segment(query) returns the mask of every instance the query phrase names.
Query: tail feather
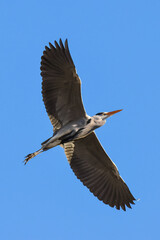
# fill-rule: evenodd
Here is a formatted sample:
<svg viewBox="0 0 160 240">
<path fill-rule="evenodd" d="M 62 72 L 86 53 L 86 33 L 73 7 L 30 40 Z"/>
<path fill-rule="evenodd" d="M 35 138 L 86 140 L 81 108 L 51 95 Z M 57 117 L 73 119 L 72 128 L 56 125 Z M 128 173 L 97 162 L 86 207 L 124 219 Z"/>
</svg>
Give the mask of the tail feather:
<svg viewBox="0 0 160 240">
<path fill-rule="evenodd" d="M 25 157 L 24 164 L 26 165 L 28 161 L 43 151 L 44 150 L 40 149 L 39 150 L 33 153 L 29 154 Z"/>
</svg>

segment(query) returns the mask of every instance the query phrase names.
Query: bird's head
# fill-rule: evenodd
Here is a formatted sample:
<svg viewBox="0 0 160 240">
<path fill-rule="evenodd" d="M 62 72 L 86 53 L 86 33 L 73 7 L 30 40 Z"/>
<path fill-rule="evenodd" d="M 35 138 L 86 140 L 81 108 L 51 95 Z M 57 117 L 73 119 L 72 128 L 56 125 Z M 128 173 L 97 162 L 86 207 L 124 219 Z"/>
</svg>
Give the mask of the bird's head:
<svg viewBox="0 0 160 240">
<path fill-rule="evenodd" d="M 119 111 L 123 111 L 121 110 L 123 109 L 109 112 L 101 112 L 96 114 L 95 117 L 97 116 L 97 117 L 102 119 L 100 120 L 105 120 L 109 117 L 110 117 L 116 113 L 121 112 Z"/>
</svg>

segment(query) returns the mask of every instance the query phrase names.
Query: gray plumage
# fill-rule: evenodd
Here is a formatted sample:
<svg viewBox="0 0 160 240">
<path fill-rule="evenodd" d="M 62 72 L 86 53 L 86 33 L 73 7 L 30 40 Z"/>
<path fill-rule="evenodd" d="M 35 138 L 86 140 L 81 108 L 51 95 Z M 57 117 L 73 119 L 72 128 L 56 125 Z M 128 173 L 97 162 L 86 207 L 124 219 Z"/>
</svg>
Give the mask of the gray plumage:
<svg viewBox="0 0 160 240">
<path fill-rule="evenodd" d="M 28 154 L 25 159 L 25 164 L 32 158 L 42 152 L 59 145 L 63 147 L 69 163 L 75 174 L 90 190 L 96 197 L 112 207 L 116 206 L 117 210 L 121 207 L 124 211 L 126 206 L 131 208 L 130 204 L 134 204 L 134 198 L 126 184 L 120 176 L 117 167 L 111 160 L 106 153 L 99 142 L 94 132 L 95 129 L 105 124 L 107 118 L 120 111 L 106 112 L 99 113 L 92 117 L 87 115 L 84 109 L 81 97 L 81 82 L 79 77 L 76 72 L 75 66 L 70 54 L 67 39 L 64 46 L 60 38 L 59 45 L 55 40 L 55 47 L 49 42 L 50 48 L 46 47 L 43 53 L 41 64 L 42 86 L 42 91 L 43 99 L 48 115 L 53 126 L 54 133 L 52 137 L 42 143 L 42 148 L 32 154 Z"/>
</svg>

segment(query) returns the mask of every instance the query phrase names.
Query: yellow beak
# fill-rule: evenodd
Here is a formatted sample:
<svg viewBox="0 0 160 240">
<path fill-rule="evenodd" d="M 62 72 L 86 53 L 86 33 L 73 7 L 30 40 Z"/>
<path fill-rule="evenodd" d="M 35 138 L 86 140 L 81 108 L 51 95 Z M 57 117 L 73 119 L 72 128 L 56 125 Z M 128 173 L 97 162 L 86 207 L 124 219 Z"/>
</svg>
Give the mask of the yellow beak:
<svg viewBox="0 0 160 240">
<path fill-rule="evenodd" d="M 116 113 L 117 113 L 123 110 L 124 109 L 122 109 L 118 110 L 109 112 L 106 112 L 105 115 L 107 115 L 109 117 L 115 114 Z"/>
</svg>

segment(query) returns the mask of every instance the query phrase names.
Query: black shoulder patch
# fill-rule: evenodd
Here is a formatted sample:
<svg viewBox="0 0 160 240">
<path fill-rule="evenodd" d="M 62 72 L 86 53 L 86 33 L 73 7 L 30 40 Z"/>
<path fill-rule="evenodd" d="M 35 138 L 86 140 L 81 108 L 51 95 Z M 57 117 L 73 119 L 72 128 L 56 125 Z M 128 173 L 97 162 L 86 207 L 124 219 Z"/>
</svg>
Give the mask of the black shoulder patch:
<svg viewBox="0 0 160 240">
<path fill-rule="evenodd" d="M 89 124 L 91 122 L 91 118 L 87 120 L 87 124 Z"/>
</svg>

